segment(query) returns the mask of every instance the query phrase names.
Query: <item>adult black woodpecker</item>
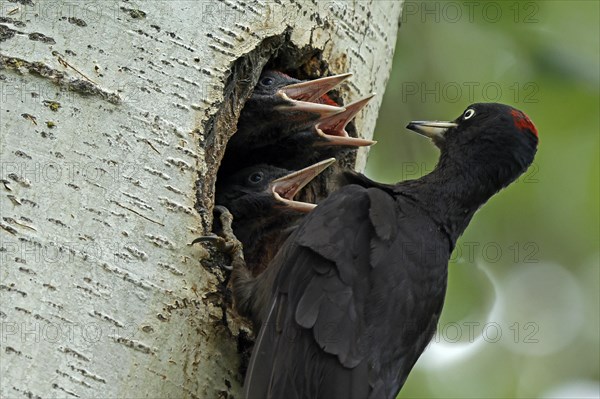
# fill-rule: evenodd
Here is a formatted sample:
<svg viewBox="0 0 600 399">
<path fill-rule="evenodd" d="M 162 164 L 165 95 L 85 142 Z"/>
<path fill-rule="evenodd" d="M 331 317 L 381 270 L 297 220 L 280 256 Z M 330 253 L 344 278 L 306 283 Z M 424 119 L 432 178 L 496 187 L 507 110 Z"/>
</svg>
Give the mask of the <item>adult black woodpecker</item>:
<svg viewBox="0 0 600 399">
<path fill-rule="evenodd" d="M 270 289 L 260 289 L 262 279 L 255 278 L 261 275 L 281 246 L 303 216 L 315 208 L 315 204 L 294 200 L 295 195 L 306 185 L 333 163 L 336 159 L 328 159 L 297 171 L 291 171 L 269 165 L 257 165 L 243 169 L 217 184 L 215 203 L 229 211 L 233 219 L 230 227 L 227 222 L 221 228 L 228 230 L 237 237 L 243 249 L 243 262 L 233 260 L 232 283 L 232 290 L 236 308 L 240 314 L 251 319 L 255 325 L 259 326 L 259 315 L 270 298 Z M 196 241 L 216 240 L 204 237 Z M 222 208 L 218 208 L 217 212 L 223 213 Z"/>
<path fill-rule="evenodd" d="M 346 130 L 347 126 L 372 98 L 374 94 L 344 106 L 345 111 L 332 115 L 322 117 L 315 121 L 313 125 L 305 129 L 282 134 L 277 141 L 260 144 L 245 153 L 244 158 L 241 162 L 251 164 L 259 163 L 266 158 L 270 164 L 287 169 L 297 169 L 321 160 L 334 157 L 343 151 L 363 146 L 374 145 L 376 141 L 361 138 L 351 137 Z"/>
<path fill-rule="evenodd" d="M 351 74 L 345 74 L 330 76 L 308 81 L 301 81 L 278 71 L 270 70 L 262 74 L 251 96 L 246 102 L 238 120 L 237 131 L 228 142 L 227 151 L 234 154 L 247 152 L 249 148 L 255 148 L 277 141 L 281 136 L 296 130 L 300 130 L 310 127 L 320 118 L 342 112 L 344 108 L 335 103 L 326 93 L 348 78 Z"/>
<path fill-rule="evenodd" d="M 442 308 L 446 289 L 448 260 L 458 238 L 464 231 L 474 214 L 487 200 L 522 174 L 533 161 L 538 141 L 536 128 L 524 113 L 507 105 L 492 103 L 479 103 L 470 106 L 453 122 L 412 122 L 406 127 L 432 139 L 441 152 L 436 169 L 421 178 L 392 185 L 380 184 L 358 174 L 346 174 L 346 180 L 353 183 L 344 186 L 319 204 L 290 236 L 271 263 L 266 273 L 274 273 L 269 302 L 250 362 L 244 388 L 246 398 L 395 398 L 416 361 L 433 336 Z"/>
</svg>

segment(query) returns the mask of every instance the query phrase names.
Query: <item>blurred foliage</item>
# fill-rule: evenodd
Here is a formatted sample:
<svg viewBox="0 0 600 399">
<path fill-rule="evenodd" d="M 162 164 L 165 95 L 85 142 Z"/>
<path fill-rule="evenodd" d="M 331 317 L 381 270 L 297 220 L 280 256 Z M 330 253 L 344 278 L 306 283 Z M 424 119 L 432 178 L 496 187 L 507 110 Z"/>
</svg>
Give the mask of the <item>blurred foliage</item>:
<svg viewBox="0 0 600 399">
<path fill-rule="evenodd" d="M 503 102 L 527 112 L 539 130 L 540 143 L 535 163 L 522 178 L 495 197 L 479 211 L 458 244 L 450 265 L 449 290 L 440 326 L 439 349 L 431 359 L 421 358 L 399 397 L 599 397 L 599 326 L 600 154 L 600 3 L 596 1 L 543 1 L 411 2 L 405 2 L 392 73 L 385 95 L 374 135 L 379 142 L 371 151 L 366 173 L 377 181 L 392 182 L 419 177 L 434 168 L 438 153 L 429 141 L 403 128 L 411 120 L 431 119 L 448 120 L 456 118 L 472 102 Z M 464 353 L 455 360 L 449 353 L 464 346 Z M 470 337 L 468 325 L 474 326 Z"/>
</svg>

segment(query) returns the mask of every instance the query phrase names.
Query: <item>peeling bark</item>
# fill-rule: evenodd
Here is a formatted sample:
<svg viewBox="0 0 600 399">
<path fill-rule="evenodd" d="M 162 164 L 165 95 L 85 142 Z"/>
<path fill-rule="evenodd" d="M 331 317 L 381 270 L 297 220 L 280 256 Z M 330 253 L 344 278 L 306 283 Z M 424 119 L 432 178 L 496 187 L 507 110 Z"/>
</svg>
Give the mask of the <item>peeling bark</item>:
<svg viewBox="0 0 600 399">
<path fill-rule="evenodd" d="M 240 322 L 230 311 L 223 255 L 187 243 L 210 229 L 214 183 L 219 163 L 244 101 L 266 63 L 312 77 L 325 73 L 353 72 L 355 76 L 337 93 L 346 103 L 375 91 L 380 95 L 358 116 L 355 126 L 362 137 L 370 138 L 391 65 L 401 5 L 399 1 L 219 1 L 85 2 L 14 0 L 0 3 L 1 166 L 0 205 L 0 397 L 174 397 L 211 398 L 236 396 L 240 386 L 238 344 L 246 335 Z M 351 157 L 341 163 L 363 169 L 366 153 L 360 152 L 357 161 Z M 324 182 L 317 190 L 328 191 Z"/>
</svg>

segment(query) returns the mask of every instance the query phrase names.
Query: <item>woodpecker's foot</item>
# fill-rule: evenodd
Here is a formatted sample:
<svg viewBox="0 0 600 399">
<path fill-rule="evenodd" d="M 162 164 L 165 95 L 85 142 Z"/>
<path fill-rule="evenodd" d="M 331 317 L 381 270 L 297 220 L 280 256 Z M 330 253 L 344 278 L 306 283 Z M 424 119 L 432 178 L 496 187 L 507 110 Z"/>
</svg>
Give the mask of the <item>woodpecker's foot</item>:
<svg viewBox="0 0 600 399">
<path fill-rule="evenodd" d="M 232 228 L 233 217 L 226 207 L 217 205 L 214 210 L 219 213 L 219 217 L 222 225 L 222 237 L 213 234 L 196 238 L 192 243 L 193 244 L 201 242 L 209 242 L 216 246 L 221 252 L 228 253 L 232 259 L 232 266 L 223 266 L 228 270 L 232 270 L 238 266 L 242 267 L 246 266 L 243 254 L 243 247 L 241 243 L 234 234 Z"/>
</svg>

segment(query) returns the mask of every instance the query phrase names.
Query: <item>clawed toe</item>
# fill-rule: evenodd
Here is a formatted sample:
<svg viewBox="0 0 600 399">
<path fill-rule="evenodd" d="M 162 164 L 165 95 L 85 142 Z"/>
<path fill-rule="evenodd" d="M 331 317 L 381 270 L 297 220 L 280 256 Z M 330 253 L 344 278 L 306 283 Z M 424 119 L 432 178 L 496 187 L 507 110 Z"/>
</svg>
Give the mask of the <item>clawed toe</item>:
<svg viewBox="0 0 600 399">
<path fill-rule="evenodd" d="M 211 235 L 201 236 L 197 238 L 192 241 L 191 245 L 199 243 L 210 243 L 218 247 L 224 245 L 225 239 L 221 237 L 214 234 L 209 234 Z"/>
<path fill-rule="evenodd" d="M 233 243 L 229 242 L 224 238 L 219 236 L 213 235 L 208 235 L 206 236 L 201 236 L 193 240 L 191 244 L 195 244 L 203 242 L 210 243 L 214 245 L 222 252 L 231 253 L 233 250 L 235 245 Z"/>
<path fill-rule="evenodd" d="M 198 237 L 192 241 L 191 245 L 199 243 L 210 243 L 216 247 L 219 251 L 231 255 L 234 263 L 244 264 L 242 246 L 233 233 L 232 226 L 233 217 L 226 207 L 217 205 L 214 209 L 219 215 L 223 229 L 223 237 L 212 234 Z M 229 265 L 224 265 L 223 267 L 228 270 L 233 270 L 234 267 Z"/>
</svg>

